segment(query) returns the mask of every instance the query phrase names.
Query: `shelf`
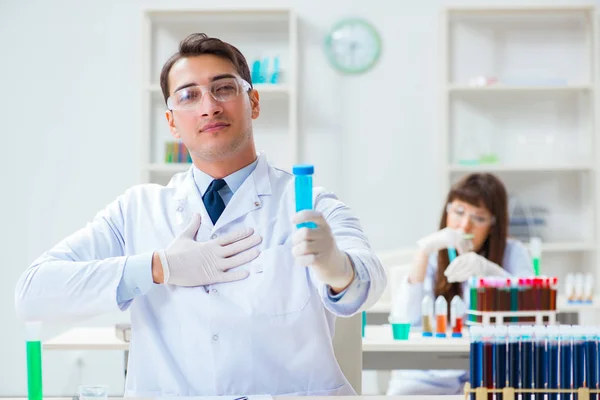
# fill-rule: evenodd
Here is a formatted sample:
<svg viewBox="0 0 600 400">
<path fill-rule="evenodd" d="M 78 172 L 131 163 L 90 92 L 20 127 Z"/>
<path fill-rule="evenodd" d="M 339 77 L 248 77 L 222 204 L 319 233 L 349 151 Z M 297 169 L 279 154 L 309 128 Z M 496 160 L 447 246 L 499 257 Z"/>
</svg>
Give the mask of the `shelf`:
<svg viewBox="0 0 600 400">
<path fill-rule="evenodd" d="M 170 24 L 195 23 L 209 19 L 215 21 L 220 21 L 225 20 L 229 22 L 267 22 L 277 22 L 282 21 L 287 22 L 290 18 L 291 12 L 291 8 L 257 7 L 249 8 L 227 7 L 219 7 L 218 9 L 204 8 L 193 8 L 189 9 L 181 8 L 174 9 L 170 8 L 162 9 L 149 9 L 145 11 L 146 16 L 151 19 L 154 24 Z"/>
<path fill-rule="evenodd" d="M 585 164 L 577 165 L 578 164 L 570 165 L 554 165 L 550 164 L 546 165 L 512 165 L 492 164 L 468 165 L 452 164 L 447 167 L 449 172 L 541 172 L 539 173 L 548 172 L 588 172 L 593 170 L 592 165 Z"/>
<path fill-rule="evenodd" d="M 600 309 L 600 297 L 596 296 L 592 304 L 572 303 L 568 303 L 563 295 L 559 294 L 557 298 L 557 307 L 559 312 L 575 312 Z M 386 314 L 390 313 L 391 309 L 391 303 L 388 301 L 382 301 L 376 303 L 370 308 L 365 312 L 369 313 Z"/>
<path fill-rule="evenodd" d="M 557 306 L 560 312 L 577 312 L 591 310 L 595 310 L 600 309 L 600 297 L 594 296 L 593 302 L 591 304 L 587 303 L 588 304 L 580 303 L 571 303 L 567 302 L 565 296 L 559 295 L 557 299 Z"/>
<path fill-rule="evenodd" d="M 447 88 L 450 93 L 461 93 L 466 92 L 470 93 L 479 92 L 562 92 L 585 91 L 589 91 L 593 90 L 592 85 L 583 84 L 583 85 L 545 86 L 503 85 L 500 84 L 487 86 L 475 86 L 455 84 L 449 84 Z"/>
<path fill-rule="evenodd" d="M 174 163 L 168 164 L 154 163 L 146 166 L 145 169 L 146 171 L 164 173 L 174 173 L 187 171 L 192 165 L 191 163 Z"/>
<path fill-rule="evenodd" d="M 594 251 L 595 247 L 593 243 L 587 242 L 550 242 L 546 243 L 542 243 L 542 252 L 545 253 L 573 252 L 577 252 Z M 526 245 L 528 248 L 529 246 L 527 243 Z"/>
<path fill-rule="evenodd" d="M 252 86 L 261 94 L 266 93 L 278 93 L 285 94 L 289 93 L 289 89 L 288 85 L 284 84 L 256 84 Z M 161 86 L 158 84 L 147 85 L 146 90 L 154 94 L 162 94 Z"/>
<path fill-rule="evenodd" d="M 481 7 L 467 7 L 453 6 L 448 8 L 447 11 L 452 14 L 485 14 L 508 13 L 551 13 L 590 12 L 594 10 L 593 6 L 581 5 L 583 6 L 532 6 L 516 7 L 512 6 L 487 8 Z"/>
</svg>

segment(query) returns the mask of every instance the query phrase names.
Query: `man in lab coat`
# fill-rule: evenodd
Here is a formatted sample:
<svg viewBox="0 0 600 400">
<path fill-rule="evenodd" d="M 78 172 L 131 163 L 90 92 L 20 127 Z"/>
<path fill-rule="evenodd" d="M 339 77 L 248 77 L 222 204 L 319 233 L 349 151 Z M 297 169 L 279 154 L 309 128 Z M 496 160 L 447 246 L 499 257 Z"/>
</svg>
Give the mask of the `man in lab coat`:
<svg viewBox="0 0 600 400">
<path fill-rule="evenodd" d="M 90 223 L 39 257 L 22 275 L 16 287 L 16 311 L 25 320 L 50 320 L 88 316 L 130 307 L 132 332 L 125 396 L 187 396 L 261 394 L 282 395 L 349 395 L 354 393 L 337 364 L 332 345 L 335 316 L 352 316 L 376 302 L 384 290 L 387 279 L 355 216 L 332 194 L 315 187 L 315 211 L 295 212 L 293 176 L 269 165 L 264 154 L 256 154 L 251 121 L 260 115 L 259 94 L 253 89 L 246 60 L 234 46 L 202 34 L 192 34 L 181 42 L 179 51 L 164 64 L 160 79 L 167 107 L 166 116 L 171 133 L 188 147 L 194 164 L 187 172 L 176 174 L 167 186 L 147 184 L 132 187 L 101 211 Z M 313 222 L 317 228 L 295 228 L 302 222 Z"/>
</svg>

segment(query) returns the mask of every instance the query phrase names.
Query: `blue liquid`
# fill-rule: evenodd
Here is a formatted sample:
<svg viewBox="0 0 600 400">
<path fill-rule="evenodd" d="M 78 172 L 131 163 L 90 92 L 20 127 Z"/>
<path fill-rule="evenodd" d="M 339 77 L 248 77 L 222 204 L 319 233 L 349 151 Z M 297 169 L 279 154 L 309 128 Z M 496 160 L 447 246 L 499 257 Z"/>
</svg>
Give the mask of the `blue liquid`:
<svg viewBox="0 0 600 400">
<path fill-rule="evenodd" d="M 364 339 L 365 333 L 366 319 L 366 313 L 364 310 L 362 313 L 362 336 Z"/>
<path fill-rule="evenodd" d="M 270 79 L 270 83 L 273 84 L 277 84 L 279 81 L 279 57 L 275 57 L 273 61 L 273 70 Z"/>
<path fill-rule="evenodd" d="M 545 343 L 535 343 L 534 351 L 535 353 L 535 389 L 545 389 L 548 382 L 548 356 L 546 347 Z M 539 393 L 534 396 L 538 400 L 544 400 L 544 393 Z"/>
<path fill-rule="evenodd" d="M 598 380 L 598 368 L 597 347 L 597 343 L 595 340 L 591 340 L 587 339 L 585 343 L 586 357 L 586 380 L 588 387 L 592 389 L 596 389 L 599 383 Z M 593 394 L 589 397 L 593 398 L 596 396 Z"/>
<path fill-rule="evenodd" d="M 508 386 L 515 388 L 522 388 L 521 375 L 521 353 L 520 344 L 517 340 L 508 344 L 508 360 L 509 364 L 508 379 Z"/>
<path fill-rule="evenodd" d="M 558 389 L 559 377 L 559 346 L 556 340 L 552 342 L 548 343 L 548 362 L 547 366 L 548 372 L 548 388 L 553 389 Z M 558 394 L 550 394 L 550 400 L 558 400 L 559 398 Z"/>
<path fill-rule="evenodd" d="M 584 372 L 585 368 L 584 364 L 585 362 L 585 344 L 582 340 L 578 340 L 573 342 L 573 384 L 575 389 L 579 388 L 584 387 L 585 380 L 585 376 Z M 577 395 L 575 393 L 574 398 L 575 400 L 577 399 Z"/>
<path fill-rule="evenodd" d="M 522 365 L 521 363 L 522 379 L 522 387 L 526 389 L 530 389 L 535 388 L 534 383 L 534 360 L 533 343 L 530 339 L 522 342 L 522 348 L 521 357 Z M 529 395 L 524 395 L 524 398 L 529 400 Z"/>
<path fill-rule="evenodd" d="M 447 250 L 449 258 L 449 262 L 451 263 L 455 259 L 457 258 L 457 253 L 456 249 L 449 247 Z"/>
<path fill-rule="evenodd" d="M 472 388 L 482 387 L 482 341 L 473 341 L 470 345 L 470 384 Z M 470 396 L 472 400 L 475 400 L 475 395 L 473 392 Z"/>
<path fill-rule="evenodd" d="M 597 344 L 596 351 L 596 363 L 597 367 L 596 372 L 596 382 L 597 384 L 596 388 L 600 390 L 600 365 L 597 364 L 600 363 L 600 338 L 600 337 L 596 337 L 599 341 Z M 596 400 L 600 400 L 600 394 L 596 394 Z"/>
<path fill-rule="evenodd" d="M 573 370 L 572 361 L 573 363 L 572 354 L 572 348 L 570 340 L 563 341 L 561 338 L 560 351 L 560 376 L 559 385 L 561 389 L 570 389 L 572 386 L 572 368 Z M 570 394 L 562 394 L 561 397 L 563 400 L 570 399 Z"/>
<path fill-rule="evenodd" d="M 261 61 L 257 60 L 253 62 L 252 66 L 251 79 L 254 84 L 259 83 L 260 83 L 260 75 Z"/>
<path fill-rule="evenodd" d="M 304 210 L 313 210 L 312 197 L 312 175 L 295 175 L 295 192 L 296 208 L 296 212 Z M 316 224 L 312 222 L 306 222 L 296 225 L 299 229 L 304 227 L 311 228 L 316 228 Z"/>
<path fill-rule="evenodd" d="M 495 373 L 494 380 L 495 384 L 495 388 L 501 389 L 506 387 L 507 381 L 507 343 L 494 343 Z M 496 392 L 496 400 L 502 400 L 502 394 Z"/>
</svg>

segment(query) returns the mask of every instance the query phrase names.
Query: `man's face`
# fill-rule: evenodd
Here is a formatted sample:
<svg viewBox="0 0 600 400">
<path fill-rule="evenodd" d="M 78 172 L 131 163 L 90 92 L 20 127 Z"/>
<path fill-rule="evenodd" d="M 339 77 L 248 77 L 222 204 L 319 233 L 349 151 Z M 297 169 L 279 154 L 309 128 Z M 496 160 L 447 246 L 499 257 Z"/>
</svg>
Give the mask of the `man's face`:
<svg viewBox="0 0 600 400">
<path fill-rule="evenodd" d="M 241 89 L 238 94 L 225 101 L 216 100 L 210 93 L 210 87 L 216 88 L 221 84 L 234 81 L 242 82 L 233 64 L 225 58 L 207 54 L 181 59 L 174 64 L 169 74 L 169 89 L 171 98 L 190 99 L 190 92 L 195 85 L 203 86 L 202 91 L 195 90 L 195 100 L 192 107 L 176 107 L 171 111 L 167 111 L 166 115 L 172 135 L 176 138 L 182 140 L 193 156 L 209 161 L 223 160 L 253 145 L 252 120 L 260 115 L 258 92 Z M 218 91 L 232 90 L 229 85 Z"/>
</svg>

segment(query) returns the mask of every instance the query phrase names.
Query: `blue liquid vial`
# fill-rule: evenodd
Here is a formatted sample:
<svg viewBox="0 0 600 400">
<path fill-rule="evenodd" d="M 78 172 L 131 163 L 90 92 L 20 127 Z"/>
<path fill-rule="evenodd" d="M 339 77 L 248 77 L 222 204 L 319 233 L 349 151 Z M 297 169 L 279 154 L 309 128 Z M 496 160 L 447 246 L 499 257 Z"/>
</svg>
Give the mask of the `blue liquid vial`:
<svg viewBox="0 0 600 400">
<path fill-rule="evenodd" d="M 313 210 L 312 197 L 312 191 L 313 187 L 312 176 L 314 173 L 314 166 L 306 164 L 304 165 L 295 165 L 293 168 L 293 173 L 295 176 L 295 194 L 296 212 L 304 210 Z M 317 227 L 313 222 L 306 222 L 297 225 L 297 228 L 307 227 L 312 229 Z"/>
<path fill-rule="evenodd" d="M 450 263 L 454 261 L 457 257 L 457 252 L 455 248 L 453 248 L 449 247 L 447 250 L 449 258 L 449 261 Z"/>
</svg>

